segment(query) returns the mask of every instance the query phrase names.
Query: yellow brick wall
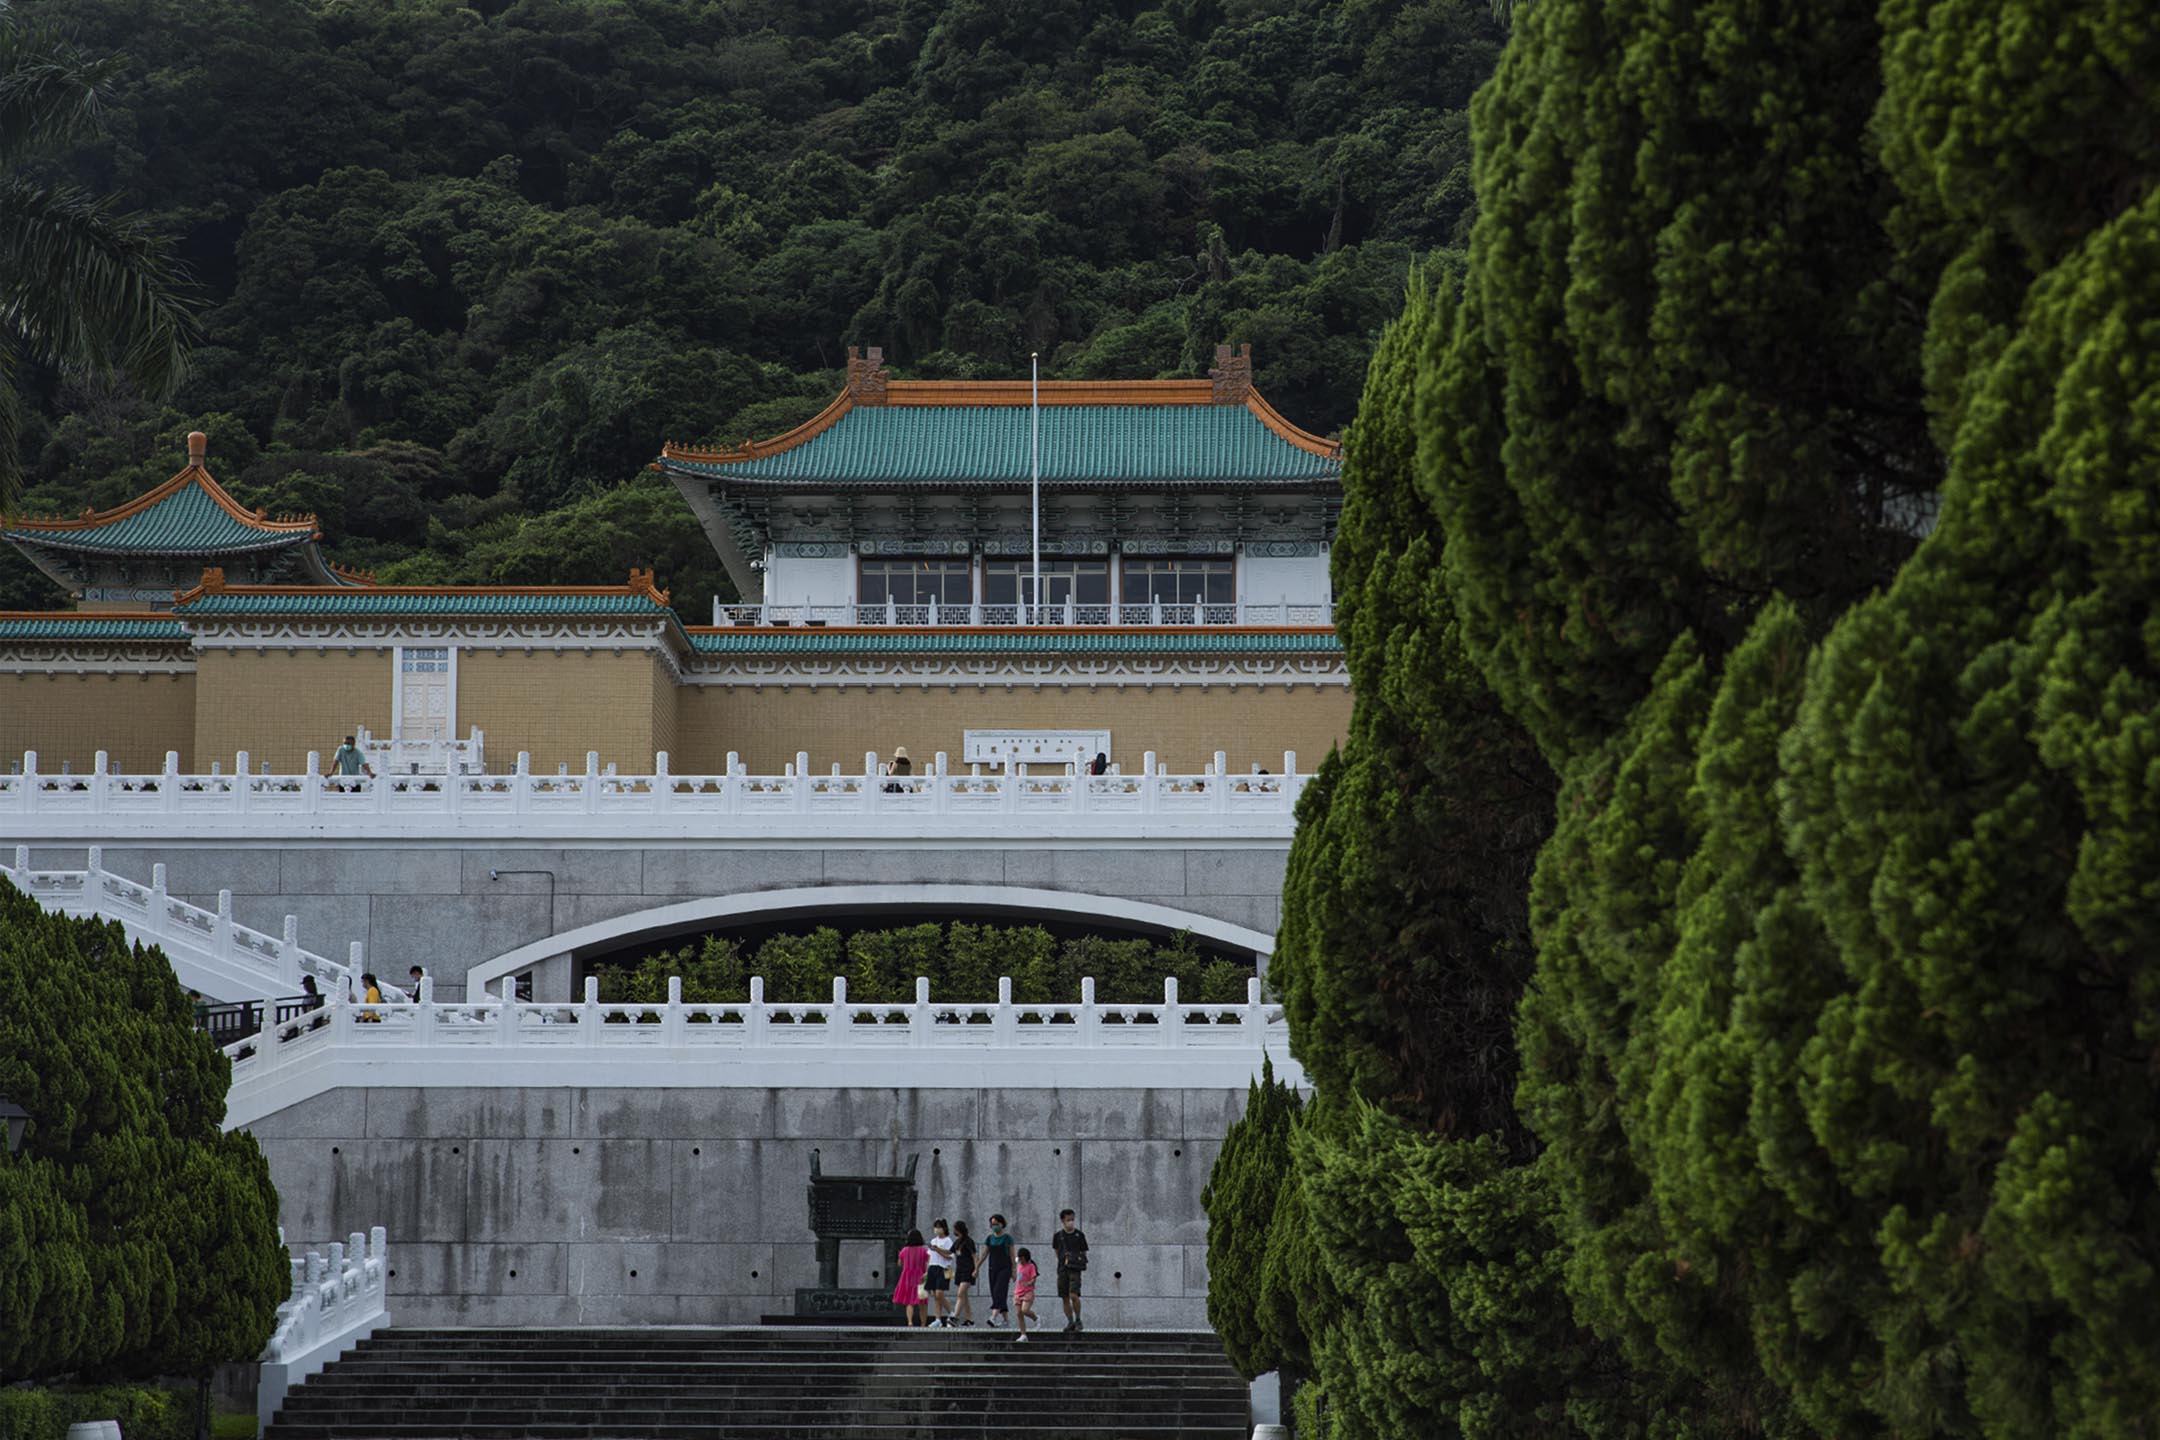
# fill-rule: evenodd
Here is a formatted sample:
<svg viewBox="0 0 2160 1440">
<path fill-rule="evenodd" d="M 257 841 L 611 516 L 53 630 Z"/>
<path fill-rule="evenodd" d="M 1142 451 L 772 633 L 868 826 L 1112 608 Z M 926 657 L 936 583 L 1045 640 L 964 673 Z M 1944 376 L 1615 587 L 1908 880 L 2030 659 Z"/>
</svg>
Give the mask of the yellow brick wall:
<svg viewBox="0 0 2160 1440">
<path fill-rule="evenodd" d="M 460 647 L 457 666 L 457 726 L 461 736 L 477 725 L 482 730 L 490 770 L 508 771 L 520 751 L 529 752 L 534 770 L 552 772 L 563 764 L 581 772 L 587 750 L 598 751 L 602 765 L 614 764 L 625 773 L 649 772 L 654 760 L 656 734 L 668 727 L 655 724 L 660 690 L 652 672 L 658 663 L 648 650 L 500 650 Z"/>
<path fill-rule="evenodd" d="M 669 751 L 672 767 L 680 742 L 678 687 L 672 671 L 655 656 L 652 663 L 653 745 L 656 751 Z"/>
<path fill-rule="evenodd" d="M 18 765 L 25 750 L 36 750 L 40 770 L 58 772 L 66 762 L 79 772 L 92 769 L 96 750 L 108 750 L 110 768 L 121 773 L 149 773 L 162 769 L 166 752 L 178 751 L 182 770 L 193 768 L 197 677 L 190 673 L 32 673 L 0 674 L 0 766 Z"/>
<path fill-rule="evenodd" d="M 367 649 L 202 649 L 197 651 L 196 734 L 198 768 L 207 771 L 213 762 L 231 772 L 237 752 L 247 750 L 252 768 L 294 773 L 304 769 L 308 752 L 317 751 L 326 770 L 343 737 L 364 726 L 380 738 L 390 735 L 394 653 L 387 646 Z"/>
<path fill-rule="evenodd" d="M 813 770 L 826 771 L 836 760 L 847 773 L 859 773 L 866 749 L 888 757 L 895 746 L 905 745 L 920 770 L 942 749 L 955 769 L 960 767 L 964 730 L 1108 728 L 1113 738 L 1112 761 L 1135 772 L 1150 748 L 1174 771 L 1196 772 L 1221 748 L 1236 772 L 1258 765 L 1279 772 L 1284 750 L 1295 750 L 1300 771 L 1311 771 L 1346 734 L 1352 704 L 1348 687 L 1079 685 L 1042 686 L 833 686 L 753 687 L 687 685 L 678 692 L 679 734 L 672 767 L 679 773 L 719 773 L 731 748 L 754 773 L 775 773 L 801 749 L 809 752 Z"/>
</svg>

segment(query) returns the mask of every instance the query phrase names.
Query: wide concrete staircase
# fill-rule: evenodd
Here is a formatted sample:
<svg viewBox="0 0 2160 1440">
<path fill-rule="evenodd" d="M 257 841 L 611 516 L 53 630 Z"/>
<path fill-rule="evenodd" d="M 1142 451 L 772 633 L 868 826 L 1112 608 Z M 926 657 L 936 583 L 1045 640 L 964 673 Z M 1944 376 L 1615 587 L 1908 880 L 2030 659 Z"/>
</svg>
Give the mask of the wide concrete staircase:
<svg viewBox="0 0 2160 1440">
<path fill-rule="evenodd" d="M 264 1440 L 712 1440 L 951 1440 L 1012 1435 L 1032 1440 L 1243 1440 L 1249 1429 L 1247 1390 L 1207 1333 L 1152 1331 L 1044 1333 L 1018 1345 L 1009 1330 L 928 1331 L 774 1327 L 761 1329 L 523 1330 L 388 1330 L 370 1339 L 289 1394 Z"/>
</svg>

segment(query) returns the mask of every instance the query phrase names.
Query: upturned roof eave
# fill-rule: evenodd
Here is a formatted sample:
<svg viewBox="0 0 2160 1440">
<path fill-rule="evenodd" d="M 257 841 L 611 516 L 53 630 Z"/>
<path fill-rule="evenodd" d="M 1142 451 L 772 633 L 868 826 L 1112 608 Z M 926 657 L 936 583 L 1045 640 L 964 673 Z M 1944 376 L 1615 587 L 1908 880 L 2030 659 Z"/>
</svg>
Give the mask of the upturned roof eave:
<svg viewBox="0 0 2160 1440">
<path fill-rule="evenodd" d="M 765 492 L 834 493 L 872 489 L 930 489 L 983 490 L 1027 494 L 1034 482 L 1029 476 L 985 475 L 926 477 L 887 477 L 822 474 L 783 476 L 751 474 L 735 466 L 668 460 L 657 465 L 663 474 L 719 485 L 724 488 Z M 1258 476 L 1042 477 L 1041 488 L 1076 493 L 1110 490 L 1164 490 L 1169 489 L 1293 491 L 1341 489 L 1339 467 L 1329 471 L 1301 476 Z"/>
</svg>

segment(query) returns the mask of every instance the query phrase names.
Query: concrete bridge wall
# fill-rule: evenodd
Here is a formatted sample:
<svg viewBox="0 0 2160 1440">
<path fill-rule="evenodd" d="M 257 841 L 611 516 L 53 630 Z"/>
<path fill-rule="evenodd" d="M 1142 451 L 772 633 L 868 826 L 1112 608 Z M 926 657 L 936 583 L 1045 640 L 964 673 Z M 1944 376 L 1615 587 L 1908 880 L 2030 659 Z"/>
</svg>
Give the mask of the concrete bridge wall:
<svg viewBox="0 0 2160 1440">
<path fill-rule="evenodd" d="M 917 1154 L 922 1227 L 937 1217 L 968 1220 L 978 1237 L 998 1210 L 1044 1266 L 1043 1314 L 1056 1315 L 1047 1244 L 1059 1208 L 1074 1207 L 1091 1242 L 1087 1315 L 1098 1326 L 1204 1326 L 1206 1221 L 1199 1197 L 1226 1128 L 1244 1109 L 1243 1089 L 367 1088 L 336 1089 L 249 1125 L 270 1161 L 288 1240 L 304 1249 L 381 1223 L 392 1241 L 391 1311 L 398 1325 L 740 1324 L 792 1309 L 794 1288 L 816 1283 L 806 1198 L 811 1149 L 819 1149 L 825 1173 L 890 1173 Z M 874 1244 L 844 1246 L 842 1284 L 891 1286 Z"/>
<path fill-rule="evenodd" d="M 274 845 L 207 841 L 103 847 L 105 869 L 148 884 L 154 864 L 166 864 L 170 894 L 213 909 L 219 890 L 231 890 L 235 920 L 275 934 L 288 913 L 299 917 L 301 943 L 319 953 L 342 956 L 350 941 L 362 941 L 370 968 L 396 981 L 416 962 L 434 975 L 440 994 L 460 993 L 467 971 L 499 955 L 589 926 L 699 898 L 818 887 L 881 887 L 904 895 L 913 887 L 1010 887 L 1156 905 L 1270 936 L 1276 931 L 1288 840 L 1213 843 L 1035 844 L 1003 842 L 824 845 L 799 841 L 554 845 L 285 841 Z M 80 869 L 88 847 L 32 845 L 31 864 L 42 869 Z M 553 998 L 569 998 L 569 967 L 544 973 Z M 1080 907 L 1107 916 L 1111 907 Z"/>
</svg>

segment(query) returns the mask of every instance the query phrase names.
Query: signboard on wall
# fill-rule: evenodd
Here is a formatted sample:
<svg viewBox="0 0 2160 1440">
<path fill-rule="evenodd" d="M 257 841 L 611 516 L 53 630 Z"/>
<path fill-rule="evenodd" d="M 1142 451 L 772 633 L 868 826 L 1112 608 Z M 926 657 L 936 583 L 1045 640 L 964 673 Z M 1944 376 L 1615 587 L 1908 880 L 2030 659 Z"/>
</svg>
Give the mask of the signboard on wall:
<svg viewBox="0 0 2160 1440">
<path fill-rule="evenodd" d="M 1098 753 L 1108 754 L 1111 749 L 1111 731 L 1101 730 L 968 730 L 964 732 L 963 763 L 1002 763 L 1009 760 L 1019 763 L 1060 764 L 1072 761 L 1076 755 L 1091 759 Z"/>
</svg>

